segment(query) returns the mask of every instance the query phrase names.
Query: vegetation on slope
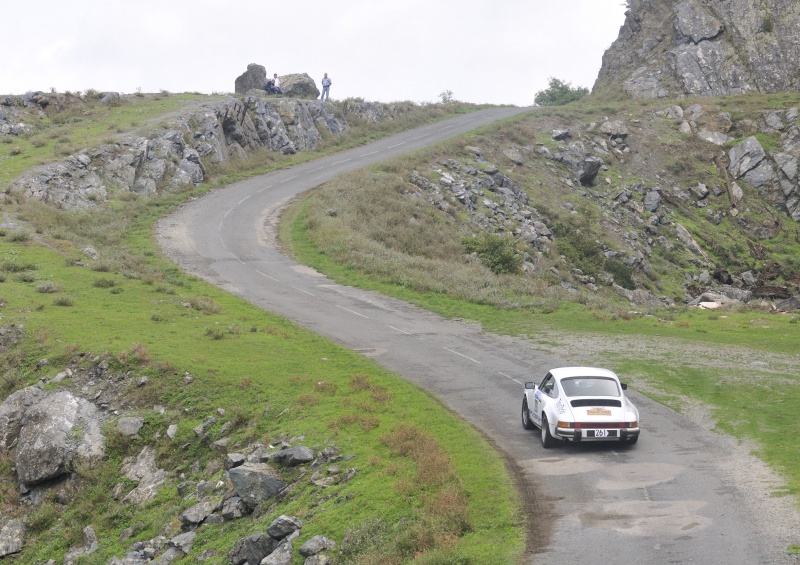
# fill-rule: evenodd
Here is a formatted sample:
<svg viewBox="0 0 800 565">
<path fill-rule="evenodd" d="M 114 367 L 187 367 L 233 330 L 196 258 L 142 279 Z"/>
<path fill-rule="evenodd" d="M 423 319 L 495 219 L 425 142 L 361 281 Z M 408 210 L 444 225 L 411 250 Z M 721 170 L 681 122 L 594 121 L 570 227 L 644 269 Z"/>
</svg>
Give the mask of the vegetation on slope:
<svg viewBox="0 0 800 565">
<path fill-rule="evenodd" d="M 201 552 L 212 552 L 206 563 L 228 563 L 227 552 L 238 539 L 263 529 L 279 514 L 292 514 L 304 520 L 302 541 L 319 533 L 339 542 L 344 563 L 455 563 L 512 563 L 523 550 L 524 530 L 513 487 L 498 454 L 487 441 L 431 397 L 365 358 L 182 273 L 160 255 L 152 235 L 154 221 L 183 201 L 201 195 L 208 186 L 149 199 L 128 195 L 99 212 L 64 212 L 34 202 L 2 202 L 6 228 L 0 229 L 0 298 L 4 327 L 22 328 L 22 340 L 3 339 L 1 352 L 3 396 L 67 368 L 84 369 L 102 362 L 120 379 L 111 407 L 142 414 L 146 422 L 139 438 L 122 437 L 110 421 L 105 431 L 109 441 L 107 457 L 99 468 L 80 469 L 68 505 L 50 491 L 34 508 L 22 508 L 11 456 L 0 460 L 0 505 L 4 517 L 23 515 L 30 531 L 23 557 L 26 562 L 60 561 L 69 547 L 81 545 L 82 528 L 92 524 L 101 543 L 97 551 L 79 562 L 99 564 L 126 553 L 131 541 L 180 532 L 177 515 L 196 501 L 177 494 L 180 482 L 223 477 L 221 462 L 224 456 L 191 430 L 212 414 L 231 423 L 228 451 L 303 437 L 303 444 L 317 450 L 335 443 L 358 471 L 354 480 L 323 490 L 298 473 L 298 488 L 288 497 L 255 517 L 199 529 L 189 562 Z M 131 485 L 119 472 L 123 458 L 137 454 L 144 444 L 155 445 L 158 463 L 171 477 L 154 501 L 138 509 L 109 496 L 117 484 Z M 324 150 L 363 142 L 368 138 L 470 108 L 452 104 L 409 108 L 408 117 L 377 129 L 353 122 L 348 139 L 326 141 Z M 96 142 L 96 132 L 107 130 L 132 108 L 123 105 L 109 108 L 93 106 L 68 118 L 70 138 Z M 216 168 L 216 184 L 294 161 L 272 157 L 268 163 L 254 159 Z M 0 156 L 4 165 L 22 170 L 21 159 L 39 162 L 59 157 L 53 147 L 22 144 L 18 152 L 5 149 Z M 130 101 L 142 114 L 157 118 L 170 100 L 178 107 L 196 102 L 195 95 L 162 95 Z M 172 441 L 163 432 L 171 423 L 180 423 L 178 434 Z M 37 135 L 55 135 L 61 126 L 44 125 Z M 83 250 L 89 244 L 100 253 L 96 259 L 88 259 Z M 222 419 L 209 430 L 213 439 L 220 438 Z M 133 539 L 120 538 L 126 528 L 133 528 Z M 291 159 L 309 159 L 316 155 L 298 155 Z"/>
</svg>

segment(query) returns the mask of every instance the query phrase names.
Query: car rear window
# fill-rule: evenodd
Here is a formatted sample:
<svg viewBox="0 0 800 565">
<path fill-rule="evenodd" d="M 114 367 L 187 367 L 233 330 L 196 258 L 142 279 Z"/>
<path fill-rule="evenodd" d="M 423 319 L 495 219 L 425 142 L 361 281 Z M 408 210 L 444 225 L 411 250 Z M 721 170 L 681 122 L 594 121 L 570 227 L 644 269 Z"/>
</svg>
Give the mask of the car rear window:
<svg viewBox="0 0 800 565">
<path fill-rule="evenodd" d="M 561 380 L 561 385 L 567 397 L 586 396 L 615 397 L 620 397 L 620 391 L 617 382 L 612 379 L 600 377 L 569 377 Z"/>
</svg>

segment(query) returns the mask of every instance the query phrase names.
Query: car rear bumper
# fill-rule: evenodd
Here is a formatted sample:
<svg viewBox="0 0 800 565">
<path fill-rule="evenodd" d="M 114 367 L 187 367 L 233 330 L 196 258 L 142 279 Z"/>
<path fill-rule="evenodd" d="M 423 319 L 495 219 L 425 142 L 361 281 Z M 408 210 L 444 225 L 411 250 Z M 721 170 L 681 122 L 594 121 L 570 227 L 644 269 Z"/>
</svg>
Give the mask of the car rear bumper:
<svg viewBox="0 0 800 565">
<path fill-rule="evenodd" d="M 608 435 L 601 437 L 593 437 L 595 429 L 575 429 L 557 428 L 555 431 L 555 436 L 568 441 L 617 441 L 622 440 L 627 441 L 638 437 L 640 432 L 639 428 L 632 428 L 612 429 L 606 430 Z"/>
</svg>

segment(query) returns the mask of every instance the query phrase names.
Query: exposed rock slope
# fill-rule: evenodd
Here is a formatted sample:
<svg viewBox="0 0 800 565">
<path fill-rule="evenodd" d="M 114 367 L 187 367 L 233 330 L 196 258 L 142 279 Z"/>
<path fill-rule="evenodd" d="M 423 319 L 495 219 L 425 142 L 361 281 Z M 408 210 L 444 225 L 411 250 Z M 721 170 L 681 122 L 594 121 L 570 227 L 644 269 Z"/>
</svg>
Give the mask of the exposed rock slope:
<svg viewBox="0 0 800 565">
<path fill-rule="evenodd" d="M 629 0 L 629 8 L 618 38 L 605 54 L 595 89 L 621 85 L 626 94 L 636 98 L 661 98 L 688 95 L 714 96 L 753 92 L 771 93 L 798 89 L 797 75 L 800 68 L 800 4 L 791 0 Z"/>
</svg>

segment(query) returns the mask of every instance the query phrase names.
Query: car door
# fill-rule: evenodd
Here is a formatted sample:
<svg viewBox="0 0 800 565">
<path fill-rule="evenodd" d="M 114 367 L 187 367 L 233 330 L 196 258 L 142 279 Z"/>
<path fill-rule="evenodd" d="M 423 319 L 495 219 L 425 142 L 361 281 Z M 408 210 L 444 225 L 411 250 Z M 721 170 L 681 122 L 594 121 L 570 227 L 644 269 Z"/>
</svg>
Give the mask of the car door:
<svg viewBox="0 0 800 565">
<path fill-rule="evenodd" d="M 555 395 L 557 396 L 555 379 L 549 372 L 544 378 L 537 389 L 534 394 L 534 400 L 532 408 L 532 419 L 536 425 L 541 426 L 542 414 L 548 405 L 552 403 Z"/>
</svg>

